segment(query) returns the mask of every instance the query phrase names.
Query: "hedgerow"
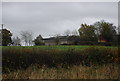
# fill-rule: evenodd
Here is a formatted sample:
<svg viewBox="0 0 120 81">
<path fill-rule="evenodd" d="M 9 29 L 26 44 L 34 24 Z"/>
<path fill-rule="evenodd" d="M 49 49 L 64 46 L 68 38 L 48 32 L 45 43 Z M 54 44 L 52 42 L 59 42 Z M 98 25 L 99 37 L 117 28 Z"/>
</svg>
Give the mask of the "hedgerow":
<svg viewBox="0 0 120 81">
<path fill-rule="evenodd" d="M 3 73 L 5 73 L 13 71 L 19 69 L 25 69 L 34 64 L 39 64 L 37 65 L 42 66 L 44 65 L 48 67 L 56 67 L 62 65 L 60 66 L 67 67 L 65 66 L 81 65 L 79 64 L 86 66 L 99 65 L 111 63 L 117 63 L 119 62 L 118 53 L 118 49 L 108 48 L 103 47 L 99 47 L 93 46 L 95 47 L 90 47 L 83 49 L 76 50 L 75 48 L 70 48 L 66 50 L 54 49 L 49 49 L 51 50 L 39 48 L 29 48 L 25 47 L 21 49 L 15 48 L 4 48 L 3 46 L 2 55 L 2 64 L 3 68 L 2 68 Z"/>
</svg>

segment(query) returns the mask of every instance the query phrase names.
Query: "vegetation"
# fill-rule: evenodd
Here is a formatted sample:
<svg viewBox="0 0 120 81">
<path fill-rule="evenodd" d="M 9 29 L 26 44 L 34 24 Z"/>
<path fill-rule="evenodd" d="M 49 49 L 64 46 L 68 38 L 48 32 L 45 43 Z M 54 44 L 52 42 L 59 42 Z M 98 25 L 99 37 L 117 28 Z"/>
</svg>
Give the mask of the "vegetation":
<svg viewBox="0 0 120 81">
<path fill-rule="evenodd" d="M 13 47 L 14 46 L 21 46 L 20 41 L 21 43 L 21 39 L 18 37 L 14 37 L 12 40 Z"/>
<path fill-rule="evenodd" d="M 97 42 L 97 35 L 95 33 L 95 27 L 91 25 L 83 24 L 81 24 L 81 28 L 79 30 L 80 37 L 81 41 L 90 41 Z"/>
<path fill-rule="evenodd" d="M 97 34 L 109 42 L 114 40 L 114 36 L 116 35 L 116 26 L 115 26 L 111 23 L 103 21 L 99 22 L 97 22 L 94 24 L 98 26 L 96 28 L 97 30 Z"/>
<path fill-rule="evenodd" d="M 88 67 L 94 68 L 94 67 L 101 66 L 100 68 L 107 68 L 107 67 L 110 68 L 107 65 L 112 64 L 113 64 L 113 68 L 114 67 L 116 68 L 115 66 L 120 60 L 118 57 L 118 51 L 117 47 L 108 47 L 100 46 L 102 47 L 94 46 L 95 47 L 91 46 L 71 46 L 45 46 L 23 47 L 19 46 L 17 47 L 3 47 L 3 55 L 2 59 L 3 65 L 3 75 L 4 77 L 7 76 L 15 77 L 14 74 L 15 73 L 18 71 L 20 71 L 18 74 L 22 71 L 26 71 L 30 69 L 27 68 L 32 68 L 34 67 L 31 67 L 36 65 L 40 68 L 39 70 L 41 71 L 43 66 L 45 66 L 44 70 L 48 69 L 48 74 L 50 74 L 49 72 L 54 69 L 56 71 L 58 70 L 59 71 L 58 69 L 63 70 L 62 74 L 66 74 L 66 71 L 70 72 L 69 71 L 71 70 L 65 70 L 65 69 L 69 68 L 73 70 L 74 72 L 75 68 L 81 68 L 85 67 L 87 71 L 87 69 Z M 72 76 L 74 73 L 71 72 L 71 75 L 69 76 L 65 76 L 65 78 Z M 57 74 L 56 76 L 52 78 L 56 78 L 58 76 Z M 29 76 L 29 73 L 25 75 Z M 43 78 L 45 77 L 40 76 Z M 106 65 L 105 67 L 103 66 Z M 23 75 L 18 75 L 21 76 Z M 37 77 L 32 77 L 35 78 Z M 75 77 L 70 77 L 73 78 Z M 36 71 L 38 71 L 37 69 Z M 54 73 L 56 74 L 56 72 Z M 47 74 L 46 76 L 48 76 Z M 101 76 L 103 76 L 102 74 Z M 20 78 L 19 76 L 18 78 Z M 21 78 L 23 78 L 22 76 Z M 59 76 L 58 78 L 60 78 Z M 79 76 L 78 78 L 80 78 Z M 81 66 L 83 67 L 80 67 Z M 44 73 L 43 74 L 44 76 Z"/>
<path fill-rule="evenodd" d="M 101 43 L 103 39 L 104 43 L 110 43 L 108 44 L 107 45 L 117 45 L 117 43 L 120 37 L 119 38 L 120 34 L 118 33 L 117 35 L 117 30 L 116 26 L 115 26 L 111 23 L 103 21 L 97 21 L 99 22 L 95 22 L 93 25 L 81 24 L 81 26 L 78 31 L 79 32 L 79 36 L 76 30 L 74 30 L 71 32 L 70 30 L 66 30 L 65 33 L 64 37 L 65 36 L 67 36 L 68 40 L 71 40 L 73 46 L 74 45 L 93 45 L 91 44 L 98 45 L 105 45 L 107 44 L 99 44 L 97 43 Z M 21 45 L 20 42 L 23 44 L 23 42 L 25 46 L 30 46 L 35 45 L 37 46 L 41 45 L 45 45 L 45 42 L 43 42 L 43 39 L 41 35 L 37 36 L 34 40 L 33 37 L 33 33 L 29 31 L 23 31 L 20 33 L 21 37 L 22 38 L 16 37 L 17 38 L 13 37 L 13 40 L 11 39 L 12 35 L 10 31 L 6 29 L 2 29 L 0 33 L 0 37 L 2 35 L 3 40 L 2 41 L 3 45 L 2 43 L 2 46 L 8 46 L 8 44 L 12 44 L 17 46 Z M 55 38 L 54 41 L 56 44 L 57 45 L 59 45 L 60 40 L 59 37 L 61 35 L 54 35 L 56 36 L 52 38 Z M 34 41 L 34 44 L 33 43 Z"/>
<path fill-rule="evenodd" d="M 34 39 L 34 42 L 36 46 L 43 45 L 44 45 L 43 41 L 41 40 L 43 39 L 41 35 L 40 35 L 35 38 L 37 39 Z"/>
<path fill-rule="evenodd" d="M 12 39 L 11 38 L 12 34 L 9 30 L 5 29 L 1 29 L 3 30 L 0 30 L 0 34 L 2 37 L 2 46 L 6 46 L 11 43 L 12 43 Z"/>
<path fill-rule="evenodd" d="M 118 54 L 118 47 L 114 47 L 116 46 L 120 35 L 117 35 L 116 31 L 116 27 L 112 24 L 107 22 L 102 21 L 98 22 L 97 22 L 93 25 L 81 24 L 79 31 L 80 36 L 79 34 L 78 36 L 76 31 L 73 31 L 71 36 L 69 29 L 65 33 L 68 39 L 66 40 L 70 40 L 74 43 L 70 45 L 59 45 L 60 40 L 58 34 L 56 37 L 52 37 L 56 39 L 55 40 L 57 46 L 41 46 L 44 45 L 42 36 L 40 35 L 33 40 L 33 33 L 28 31 L 22 31 L 21 34 L 21 38 L 17 37 L 12 39 L 11 40 L 12 34 L 9 30 L 5 29 L 0 30 L 0 36 L 2 36 L 2 47 L 1 46 L 0 48 L 2 48 L 2 65 L 3 78 L 12 79 L 14 78 L 19 79 L 37 79 L 35 78 L 41 79 L 46 78 L 51 79 L 61 79 L 59 78 L 66 79 L 113 79 L 117 79 L 118 75 L 117 71 L 118 69 L 120 58 Z M 19 46 L 21 41 L 24 41 L 25 46 Z M 100 40 L 103 39 L 107 41 L 105 42 L 98 42 L 98 40 Z M 32 46 L 34 41 L 36 46 Z M 13 44 L 13 46 L 8 46 L 9 44 Z M 104 45 L 102 46 L 94 46 L 96 45 Z M 85 45 L 83 46 L 78 46 L 80 45 Z M 110 45 L 114 45 L 115 46 L 110 46 Z M 92 46 L 87 46 L 90 45 Z"/>
<path fill-rule="evenodd" d="M 27 46 L 31 46 L 32 44 L 33 37 L 33 33 L 29 31 L 21 31 L 20 36 L 21 34 L 21 38 L 24 42 L 26 47 Z"/>
<path fill-rule="evenodd" d="M 116 40 L 115 35 L 117 35 L 116 31 L 116 27 L 111 23 L 103 21 L 98 21 L 100 22 L 95 22 L 94 25 L 81 24 L 81 26 L 79 30 L 78 30 L 80 35 L 81 41 L 88 41 L 97 42 L 99 40 L 106 40 L 106 42 L 113 42 L 114 40 L 115 38 Z M 117 40 L 116 41 L 117 43 Z"/>
<path fill-rule="evenodd" d="M 53 68 L 49 68 L 45 66 L 40 67 L 39 65 L 32 65 L 28 68 L 24 70 L 18 70 L 14 72 L 12 72 L 8 74 L 3 74 L 3 79 L 56 79 L 54 80 L 59 79 L 118 79 L 119 75 L 118 73 L 119 67 L 119 65 L 114 65 L 114 66 L 111 64 L 107 64 L 109 65 L 97 66 L 93 66 L 89 67 L 83 66 L 79 65 L 81 66 L 76 66 L 65 68 L 64 68 L 60 66 L 57 68 L 51 67 Z"/>
<path fill-rule="evenodd" d="M 99 38 L 99 35 L 101 39 L 102 38 L 106 40 L 108 41 L 106 42 L 110 42 L 114 40 L 115 38 L 114 37 L 116 34 L 116 26 L 115 26 L 111 23 L 103 21 L 99 21 L 101 22 L 96 22 L 94 25 L 94 26 L 96 29 L 96 33 L 98 36 Z"/>
</svg>

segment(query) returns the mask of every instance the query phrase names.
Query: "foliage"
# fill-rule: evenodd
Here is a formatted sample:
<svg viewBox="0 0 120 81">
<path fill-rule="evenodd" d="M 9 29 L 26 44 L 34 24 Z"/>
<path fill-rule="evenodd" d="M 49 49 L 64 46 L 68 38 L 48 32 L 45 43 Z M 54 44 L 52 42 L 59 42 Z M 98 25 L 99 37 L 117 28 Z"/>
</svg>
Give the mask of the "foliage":
<svg viewBox="0 0 120 81">
<path fill-rule="evenodd" d="M 116 56 L 118 55 L 118 51 L 115 47 L 115 49 L 111 48 L 101 47 L 89 47 L 85 48 L 85 47 L 81 49 L 80 48 L 76 48 L 72 47 L 65 50 L 60 50 L 60 48 L 55 49 L 51 47 L 47 46 L 50 48 L 46 48 L 34 47 L 17 47 L 19 48 L 13 47 L 14 48 L 7 47 L 3 47 L 3 54 L 2 58 L 3 66 L 3 73 L 9 72 L 19 69 L 25 69 L 32 65 L 33 64 L 39 64 L 37 65 L 42 66 L 44 65 L 48 67 L 59 67 L 57 66 L 65 67 L 77 65 L 90 66 L 95 65 L 99 65 L 111 63 L 117 63 L 119 60 L 120 59 Z M 118 60 L 116 60 L 117 58 Z"/>
<path fill-rule="evenodd" d="M 37 36 L 35 40 L 34 41 L 34 42 L 36 46 L 40 45 L 44 45 L 44 43 L 42 39 L 43 39 L 41 35 Z"/>
<path fill-rule="evenodd" d="M 115 26 L 111 23 L 103 21 L 98 22 L 94 23 L 95 29 L 96 27 L 96 32 L 98 36 L 99 37 L 104 39 L 108 41 L 109 42 L 113 41 L 114 39 L 115 34 L 116 36 L 116 26 Z"/>
<path fill-rule="evenodd" d="M 108 42 L 118 42 L 117 38 L 118 39 L 119 38 L 115 35 L 117 35 L 116 30 L 116 25 L 115 27 L 112 23 L 106 22 L 103 20 L 104 21 L 99 21 L 94 23 L 94 25 L 81 24 L 81 28 L 78 30 L 80 35 L 80 40 L 83 41 L 88 41 L 97 42 L 97 40 L 106 40 Z"/>
<path fill-rule="evenodd" d="M 0 34 L 2 34 L 2 46 L 6 46 L 11 43 L 12 43 L 12 39 L 11 38 L 12 34 L 9 30 L 5 29 L 1 29 L 3 30 L 0 30 Z"/>
<path fill-rule="evenodd" d="M 80 35 L 80 40 L 83 41 L 97 41 L 97 37 L 95 33 L 95 27 L 91 25 L 83 24 L 81 24 L 81 28 L 78 30 Z"/>
</svg>

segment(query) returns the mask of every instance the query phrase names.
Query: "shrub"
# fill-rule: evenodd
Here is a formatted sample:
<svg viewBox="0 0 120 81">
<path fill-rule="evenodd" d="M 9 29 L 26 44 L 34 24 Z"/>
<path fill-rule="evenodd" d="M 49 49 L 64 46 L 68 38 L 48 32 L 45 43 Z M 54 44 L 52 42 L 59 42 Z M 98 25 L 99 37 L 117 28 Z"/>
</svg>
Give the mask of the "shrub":
<svg viewBox="0 0 120 81">
<path fill-rule="evenodd" d="M 86 52 L 86 55 L 84 59 L 84 61 L 88 63 L 88 64 L 92 64 L 90 63 L 95 64 L 101 65 L 100 64 L 112 63 L 113 61 L 113 59 L 112 58 L 116 56 L 113 54 L 111 49 L 110 48 L 106 48 L 102 47 L 103 48 L 99 47 L 90 47 L 92 48 L 88 48 L 83 51 L 86 51 L 85 54 Z"/>
</svg>

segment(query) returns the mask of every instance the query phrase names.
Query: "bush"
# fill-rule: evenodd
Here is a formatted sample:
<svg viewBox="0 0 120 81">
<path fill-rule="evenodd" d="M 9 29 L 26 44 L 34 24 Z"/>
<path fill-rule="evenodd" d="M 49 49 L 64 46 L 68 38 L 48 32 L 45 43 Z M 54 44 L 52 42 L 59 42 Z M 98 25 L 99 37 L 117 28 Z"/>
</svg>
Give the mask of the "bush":
<svg viewBox="0 0 120 81">
<path fill-rule="evenodd" d="M 112 63 L 113 61 L 113 57 L 115 57 L 115 55 L 113 54 L 111 49 L 109 48 L 105 48 L 101 47 L 103 48 L 98 47 L 100 48 L 94 47 L 90 48 L 88 48 L 83 51 L 87 50 L 86 51 L 85 53 L 87 54 L 85 57 L 84 61 L 89 63 L 90 64 L 98 64 L 99 65 L 108 63 Z M 85 59 L 86 59 L 86 60 L 85 61 Z"/>
</svg>

